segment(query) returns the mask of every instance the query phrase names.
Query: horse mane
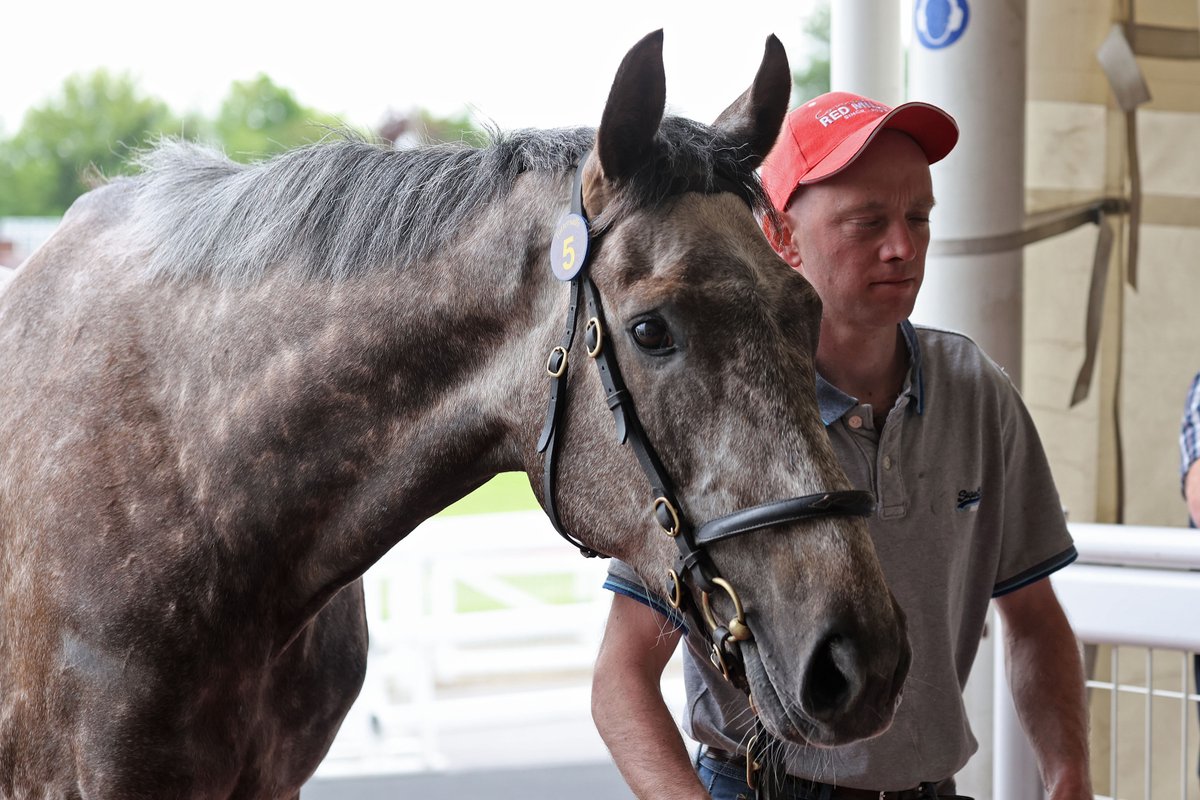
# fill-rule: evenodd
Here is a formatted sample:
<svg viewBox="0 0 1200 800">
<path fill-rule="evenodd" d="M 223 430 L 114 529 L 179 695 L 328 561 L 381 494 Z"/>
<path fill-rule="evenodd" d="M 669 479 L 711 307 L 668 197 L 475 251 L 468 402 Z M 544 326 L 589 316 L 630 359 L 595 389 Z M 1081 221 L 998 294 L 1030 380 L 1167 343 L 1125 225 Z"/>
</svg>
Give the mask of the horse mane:
<svg viewBox="0 0 1200 800">
<path fill-rule="evenodd" d="M 569 174 L 596 138 L 592 128 L 492 132 L 482 147 L 465 143 L 437 144 L 399 150 L 349 136 L 299 148 L 255 164 L 237 164 L 213 149 L 185 141 L 167 140 L 136 158 L 142 173 L 133 180 L 135 210 L 131 222 L 136 243 L 147 251 L 149 277 L 188 280 L 208 278 L 227 285 L 258 281 L 270 266 L 284 265 L 310 279 L 339 280 L 384 266 L 401 267 L 425 259 L 459 235 L 458 231 L 489 204 L 505 198 L 522 173 L 534 171 Z M 713 129 L 682 118 L 666 117 L 660 129 L 654 157 L 623 186 L 616 202 L 594 223 L 603 228 L 634 209 L 659 206 L 683 184 L 693 188 L 733 187 L 753 209 L 762 212 L 768 207 L 750 161 Z"/>
</svg>

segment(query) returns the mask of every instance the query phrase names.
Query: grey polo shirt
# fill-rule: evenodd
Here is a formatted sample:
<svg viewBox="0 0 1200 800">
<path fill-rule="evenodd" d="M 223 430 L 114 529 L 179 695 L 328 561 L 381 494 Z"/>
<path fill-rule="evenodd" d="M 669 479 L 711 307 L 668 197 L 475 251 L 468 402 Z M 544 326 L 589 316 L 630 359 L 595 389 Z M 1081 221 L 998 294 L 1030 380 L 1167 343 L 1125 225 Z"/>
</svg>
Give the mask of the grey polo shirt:
<svg viewBox="0 0 1200 800">
<path fill-rule="evenodd" d="M 893 726 L 876 738 L 836 748 L 788 747 L 788 772 L 809 778 L 859 788 L 897 788 L 954 776 L 977 749 L 961 696 L 977 651 L 990 599 L 1041 579 L 1074 560 L 1076 555 L 1039 437 L 1015 387 L 1001 369 L 966 336 L 904 323 L 901 328 L 910 353 L 910 369 L 903 389 L 887 419 L 817 376 L 818 405 L 835 451 L 853 487 L 874 491 L 878 506 L 868 525 L 888 583 L 907 616 L 914 659 Z M 695 658 L 685 654 L 686 712 L 683 727 L 697 741 L 732 752 L 748 736 L 750 714 L 745 696 L 715 673 L 704 653 Z M 660 599 L 650 595 L 628 565 L 614 561 L 605 587 L 669 612 Z"/>
</svg>

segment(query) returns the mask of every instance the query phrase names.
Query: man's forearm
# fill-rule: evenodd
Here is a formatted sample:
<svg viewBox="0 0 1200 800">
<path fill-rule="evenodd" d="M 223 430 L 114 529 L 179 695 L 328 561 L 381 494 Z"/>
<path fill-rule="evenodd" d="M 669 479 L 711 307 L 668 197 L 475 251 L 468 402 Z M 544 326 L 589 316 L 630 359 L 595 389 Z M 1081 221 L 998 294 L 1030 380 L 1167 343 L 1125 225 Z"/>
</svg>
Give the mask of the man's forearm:
<svg viewBox="0 0 1200 800">
<path fill-rule="evenodd" d="M 607 690 L 602 680 L 594 686 L 593 715 L 597 727 L 623 777 L 639 800 L 677 800 L 681 798 L 709 800 L 709 796 L 699 781 L 675 722 L 657 687 L 639 686 L 634 692 L 629 682 Z"/>
<path fill-rule="evenodd" d="M 1036 614 L 1025 613 L 1018 618 L 1005 617 L 1005 638 L 1009 680 L 1017 710 L 1039 762 L 1043 779 L 1051 800 L 1092 798 L 1088 749 L 1088 722 L 1083 667 L 1076 641 L 1064 614 L 1055 600 L 1051 608 L 1041 607 Z"/>
<path fill-rule="evenodd" d="M 711 800 L 693 768 L 675 722 L 663 698 L 660 686 L 664 668 L 679 644 L 679 630 L 664 630 L 662 617 L 634 600 L 616 593 L 593 675 L 592 714 L 597 728 L 624 778 L 639 800 Z"/>
<path fill-rule="evenodd" d="M 1194 524 L 1200 527 L 1200 460 L 1192 463 L 1185 477 L 1185 493 L 1189 515 Z"/>
</svg>

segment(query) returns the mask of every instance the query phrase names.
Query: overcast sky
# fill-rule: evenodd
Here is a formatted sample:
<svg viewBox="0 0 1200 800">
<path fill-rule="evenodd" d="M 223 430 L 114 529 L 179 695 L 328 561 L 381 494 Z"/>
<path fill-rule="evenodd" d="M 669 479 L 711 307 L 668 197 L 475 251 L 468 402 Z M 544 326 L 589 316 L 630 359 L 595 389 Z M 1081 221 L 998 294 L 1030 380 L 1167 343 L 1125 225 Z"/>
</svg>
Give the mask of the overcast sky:
<svg viewBox="0 0 1200 800">
<path fill-rule="evenodd" d="M 324 3 L 205 0 L 184 4 L 146 0 L 7 2 L 0 18 L 5 41 L 0 48 L 0 133 L 14 133 L 26 109 L 55 94 L 68 74 L 102 67 L 131 73 L 145 92 L 163 98 L 177 113 L 194 110 L 212 114 L 231 82 L 265 73 L 307 105 L 343 116 L 349 124 L 376 125 L 390 108 L 403 111 L 418 105 L 444 115 L 466 109 L 480 121 L 493 121 L 503 129 L 597 124 L 615 68 L 628 48 L 649 31 L 664 27 L 669 110 L 709 122 L 751 83 L 767 34 L 774 32 L 788 48 L 795 66 L 806 59 L 803 24 L 816 0 L 733 2 L 654 2 L 650 0 L 610 0 L 589 4 L 537 0 L 479 3 L 446 2 Z"/>
</svg>

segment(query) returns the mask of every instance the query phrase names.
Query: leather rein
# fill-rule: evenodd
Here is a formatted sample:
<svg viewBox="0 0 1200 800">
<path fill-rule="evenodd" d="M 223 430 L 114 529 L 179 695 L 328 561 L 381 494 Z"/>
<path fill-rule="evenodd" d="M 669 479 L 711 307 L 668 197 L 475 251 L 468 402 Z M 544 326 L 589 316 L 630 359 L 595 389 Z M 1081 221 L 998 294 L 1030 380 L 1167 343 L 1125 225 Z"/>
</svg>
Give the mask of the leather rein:
<svg viewBox="0 0 1200 800">
<path fill-rule="evenodd" d="M 582 155 L 573 180 L 570 211 L 561 218 L 551 250 L 551 262 L 555 277 L 570 283 L 569 304 L 560 343 L 551 350 L 546 367 L 551 383 L 547 413 L 537 448 L 544 456 L 543 487 L 546 512 L 558 533 L 586 557 L 607 556 L 591 548 L 567 531 L 559 517 L 555 498 L 558 434 L 563 428 L 563 412 L 567 396 L 568 361 L 574 341 L 581 295 L 586 303 L 587 317 L 584 335 L 587 353 L 597 366 L 609 408 L 614 416 L 618 443 L 630 445 L 649 482 L 653 499 L 650 510 L 662 531 L 674 540 L 680 552 L 673 569 L 669 570 L 668 601 L 673 609 L 687 616 L 693 624 L 703 623 L 708 632 L 711 661 L 726 679 L 750 693 L 738 642 L 753 638 L 737 590 L 719 574 L 705 550 L 707 545 L 749 532 L 799 520 L 831 516 L 870 516 L 875 500 L 870 492 L 853 490 L 823 492 L 758 505 L 713 519 L 693 530 L 666 473 L 637 416 L 632 399 L 621 376 L 605 323 L 599 294 L 586 269 L 587 256 L 600 237 L 592 237 L 582 201 L 582 178 L 590 151 Z M 736 612 L 728 622 L 716 620 L 709 598 L 719 589 L 728 596 Z M 709 186 L 685 186 L 680 191 L 723 191 Z M 701 601 L 698 609 L 686 586 L 699 590 Z"/>
</svg>

